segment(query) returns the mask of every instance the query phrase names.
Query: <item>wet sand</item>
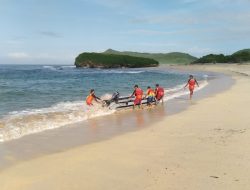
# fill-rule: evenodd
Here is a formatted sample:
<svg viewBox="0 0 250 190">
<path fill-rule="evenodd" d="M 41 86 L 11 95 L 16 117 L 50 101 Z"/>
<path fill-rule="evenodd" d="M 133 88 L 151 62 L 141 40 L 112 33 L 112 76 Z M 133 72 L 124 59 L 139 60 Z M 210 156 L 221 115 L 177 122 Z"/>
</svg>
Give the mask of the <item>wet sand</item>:
<svg viewBox="0 0 250 190">
<path fill-rule="evenodd" d="M 192 102 L 187 101 L 187 97 L 176 99 L 167 103 L 167 118 L 165 107 L 158 107 L 155 113 L 159 113 L 163 114 L 160 120 L 157 114 L 152 124 L 148 118 L 151 110 L 138 111 L 133 113 L 130 120 L 119 121 L 114 123 L 121 131 L 128 126 L 132 128 L 149 125 L 145 130 L 133 130 L 129 133 L 121 133 L 114 135 L 108 135 L 103 139 L 104 133 L 101 129 L 106 123 L 100 118 L 90 122 L 90 134 L 100 134 L 101 138 L 86 142 L 84 146 L 79 143 L 64 149 L 57 149 L 54 154 L 44 155 L 51 151 L 42 151 L 44 146 L 41 142 L 49 141 L 49 137 L 42 140 L 42 134 L 37 135 L 38 142 L 28 148 L 28 142 L 36 136 L 23 138 L 24 143 L 27 139 L 26 151 L 32 150 L 36 146 L 41 152 L 32 159 L 26 160 L 1 171 L 0 176 L 0 189 L 106 189 L 228 189 L 249 189 L 249 166 L 250 154 L 246 145 L 249 144 L 250 127 L 248 107 L 249 103 L 250 81 L 248 74 L 250 67 L 234 65 L 228 66 L 212 65 L 208 66 L 177 67 L 178 69 L 191 70 L 199 70 L 224 72 L 233 76 L 235 83 L 230 89 L 229 79 L 221 78 L 222 86 L 211 85 L 198 93 Z M 12 146 L 11 142 L 2 149 L 5 155 L 9 155 L 9 160 L 19 160 L 18 155 L 8 153 Z M 174 114 L 169 111 L 176 107 L 175 101 L 180 103 L 182 112 Z M 224 88 L 224 92 L 206 95 L 207 91 L 213 90 L 218 92 Z M 57 143 L 60 144 L 70 139 L 62 135 L 61 139 Z M 56 140 L 54 144 L 46 143 L 45 149 L 56 146 Z M 118 117 L 114 115 L 107 118 L 107 122 L 112 121 L 111 117 Z M 51 135 L 58 135 L 55 130 Z M 130 111 L 124 114 L 131 114 Z M 196 98 L 199 94 L 200 99 Z"/>
</svg>

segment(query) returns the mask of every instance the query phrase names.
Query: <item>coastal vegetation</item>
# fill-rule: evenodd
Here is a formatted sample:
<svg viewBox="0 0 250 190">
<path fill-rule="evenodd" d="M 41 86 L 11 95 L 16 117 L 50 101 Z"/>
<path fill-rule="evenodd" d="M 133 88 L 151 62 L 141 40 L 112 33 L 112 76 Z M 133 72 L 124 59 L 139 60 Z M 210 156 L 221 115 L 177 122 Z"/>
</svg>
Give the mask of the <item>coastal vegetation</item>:
<svg viewBox="0 0 250 190">
<path fill-rule="evenodd" d="M 118 68 L 125 67 L 130 68 L 151 67 L 155 67 L 161 64 L 199 64 L 214 63 L 212 64 L 219 63 L 243 63 L 250 62 L 250 49 L 244 49 L 236 52 L 231 55 L 217 54 L 212 54 L 206 55 L 200 58 L 199 59 L 195 57 L 185 53 L 176 52 L 168 53 L 143 53 L 127 51 L 122 51 L 124 52 L 109 49 L 101 53 L 82 53 L 78 55 L 75 59 L 75 66 L 78 67 L 101 68 Z"/>
<path fill-rule="evenodd" d="M 177 52 L 165 53 L 143 53 L 127 51 L 123 51 L 123 52 L 110 49 L 109 49 L 102 53 L 108 54 L 125 55 L 127 55 L 139 57 L 150 58 L 156 60 L 161 64 L 189 64 L 194 61 L 199 59 L 186 53 Z"/>
<path fill-rule="evenodd" d="M 234 53 L 231 55 L 215 54 L 211 54 L 204 56 L 199 59 L 196 60 L 192 62 L 192 64 L 196 64 L 200 63 L 204 64 L 205 63 L 241 63 L 250 62 L 250 49 L 245 49 L 238 51 Z"/>
<path fill-rule="evenodd" d="M 75 66 L 78 67 L 99 68 L 119 68 L 123 67 L 128 68 L 152 67 L 155 67 L 159 65 L 159 62 L 153 59 L 147 58 L 125 55 L 107 54 L 103 53 L 82 53 L 76 57 L 75 60 Z"/>
</svg>

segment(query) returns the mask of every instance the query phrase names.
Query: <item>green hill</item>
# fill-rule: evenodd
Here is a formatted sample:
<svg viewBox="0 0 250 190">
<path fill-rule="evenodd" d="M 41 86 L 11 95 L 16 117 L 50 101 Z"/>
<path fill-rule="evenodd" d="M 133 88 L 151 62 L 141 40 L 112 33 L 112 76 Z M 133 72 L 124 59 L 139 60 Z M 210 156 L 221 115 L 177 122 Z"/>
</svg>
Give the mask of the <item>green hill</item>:
<svg viewBox="0 0 250 190">
<path fill-rule="evenodd" d="M 250 49 L 245 49 L 238 51 L 232 54 L 231 57 L 232 61 L 237 62 L 235 63 L 249 62 L 250 60 Z"/>
<path fill-rule="evenodd" d="M 188 54 L 179 52 L 165 53 L 142 53 L 136 52 L 124 51 L 122 52 L 110 49 L 109 49 L 102 53 L 108 54 L 125 55 L 127 55 L 139 57 L 150 58 L 158 61 L 159 63 L 164 64 L 188 64 L 196 60 L 197 60 L 197 58 Z"/>
<path fill-rule="evenodd" d="M 231 55 L 226 55 L 226 56 L 222 54 L 211 54 L 201 57 L 201 58 L 194 61 L 193 64 L 204 63 L 239 63 L 250 62 L 250 49 L 245 49 L 238 51 L 234 53 Z"/>
<path fill-rule="evenodd" d="M 240 50 L 232 54 L 232 55 L 236 54 L 245 53 L 250 53 L 250 49 L 244 49 Z"/>
<path fill-rule="evenodd" d="M 80 53 L 75 59 L 75 66 L 78 67 L 100 68 L 116 68 L 125 67 L 130 68 L 149 67 L 155 67 L 159 65 L 158 61 L 152 59 L 140 57 L 136 57 L 127 55 L 107 54 L 101 53 Z"/>
</svg>

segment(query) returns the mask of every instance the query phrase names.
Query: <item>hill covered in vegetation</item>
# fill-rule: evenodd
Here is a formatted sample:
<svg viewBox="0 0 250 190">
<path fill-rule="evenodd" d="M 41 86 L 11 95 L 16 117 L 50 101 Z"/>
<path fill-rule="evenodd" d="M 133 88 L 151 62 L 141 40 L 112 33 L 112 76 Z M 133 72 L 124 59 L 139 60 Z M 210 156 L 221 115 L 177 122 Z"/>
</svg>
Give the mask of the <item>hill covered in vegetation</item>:
<svg viewBox="0 0 250 190">
<path fill-rule="evenodd" d="M 143 53 L 127 51 L 123 51 L 123 52 L 110 49 L 109 49 L 102 53 L 108 54 L 125 55 L 127 55 L 139 57 L 150 58 L 158 61 L 159 63 L 164 64 L 188 64 L 197 60 L 197 58 L 188 54 L 179 52 L 165 53 Z"/>
<path fill-rule="evenodd" d="M 238 51 L 234 53 L 231 55 L 215 54 L 211 54 L 204 56 L 199 59 L 196 60 L 192 62 L 194 64 L 203 63 L 239 63 L 250 62 L 250 49 L 244 49 L 239 51 Z"/>
<path fill-rule="evenodd" d="M 119 68 L 123 67 L 130 68 L 151 67 L 155 67 L 159 65 L 159 62 L 153 59 L 148 58 L 138 57 L 126 55 L 109 54 L 103 53 L 80 53 L 75 59 L 75 66 L 78 67 L 99 68 Z"/>
</svg>

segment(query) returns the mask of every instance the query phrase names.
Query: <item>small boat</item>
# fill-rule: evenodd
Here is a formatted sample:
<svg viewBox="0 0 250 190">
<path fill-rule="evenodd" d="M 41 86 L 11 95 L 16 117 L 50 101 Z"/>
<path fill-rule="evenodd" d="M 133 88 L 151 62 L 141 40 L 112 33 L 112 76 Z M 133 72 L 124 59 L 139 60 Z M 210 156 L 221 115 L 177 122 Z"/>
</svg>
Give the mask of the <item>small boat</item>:
<svg viewBox="0 0 250 190">
<path fill-rule="evenodd" d="M 103 101 L 103 106 L 108 107 L 111 109 L 119 109 L 133 107 L 134 105 L 134 101 L 135 97 L 125 96 L 121 96 L 121 98 L 119 92 L 114 92 L 111 98 L 112 99 L 106 100 Z M 146 98 L 143 98 L 142 100 L 142 104 L 148 104 Z M 152 102 L 156 102 L 155 100 Z"/>
</svg>

